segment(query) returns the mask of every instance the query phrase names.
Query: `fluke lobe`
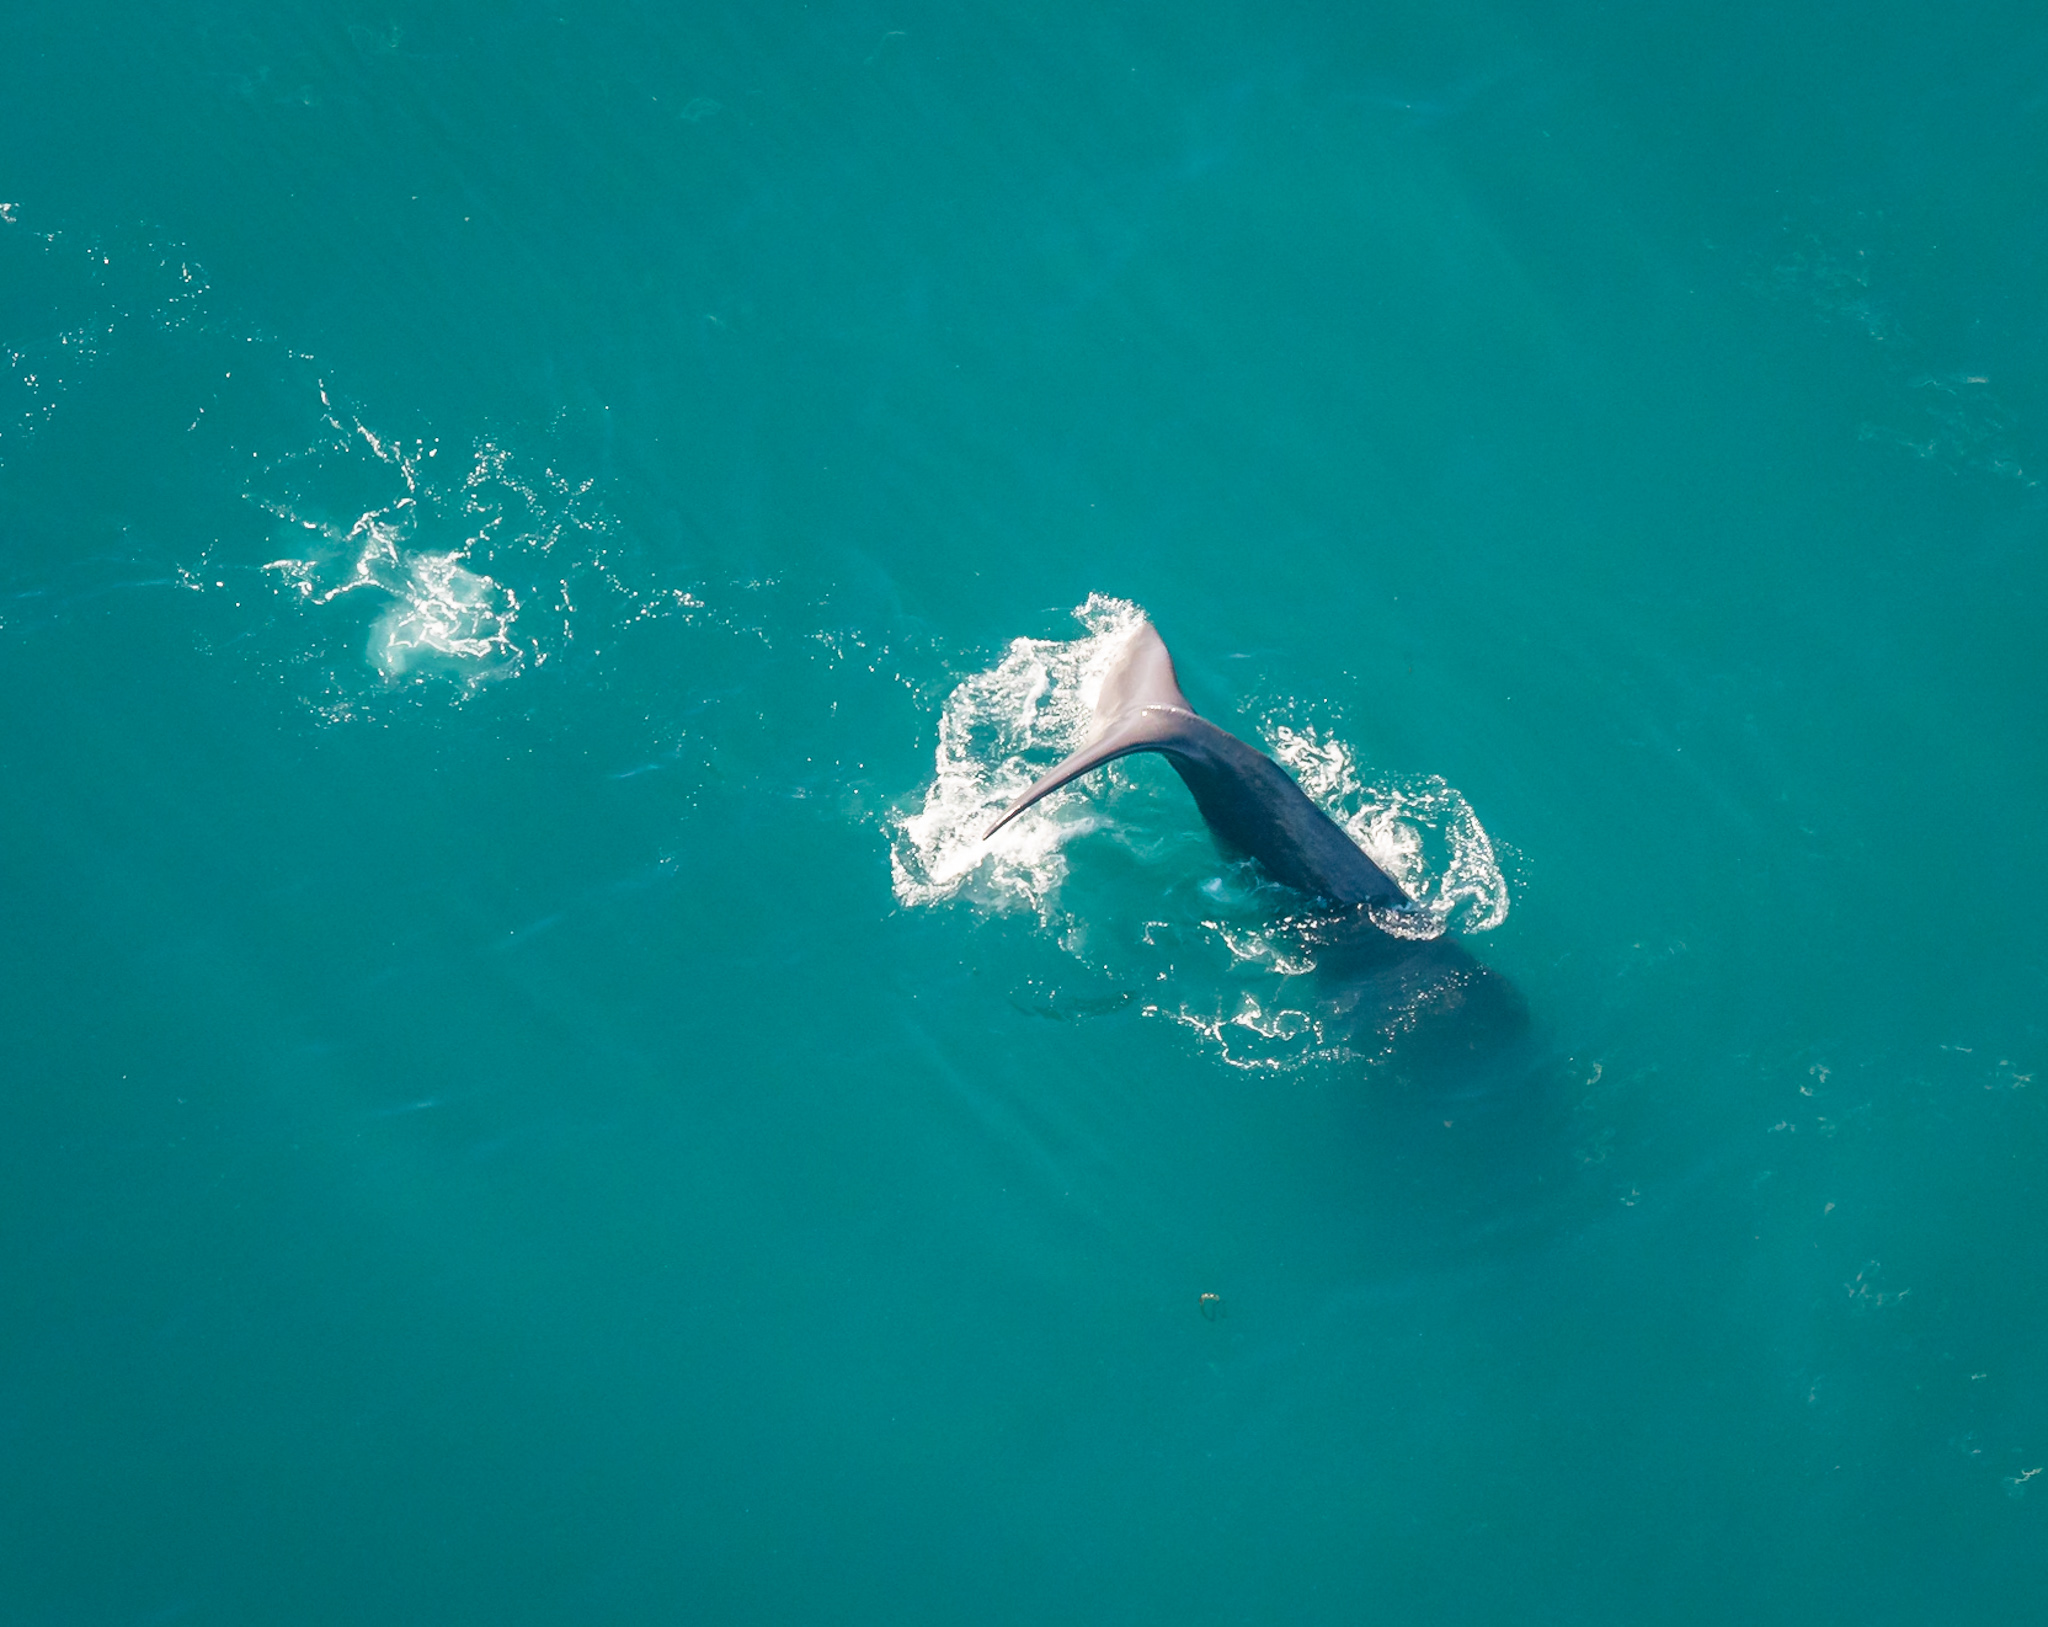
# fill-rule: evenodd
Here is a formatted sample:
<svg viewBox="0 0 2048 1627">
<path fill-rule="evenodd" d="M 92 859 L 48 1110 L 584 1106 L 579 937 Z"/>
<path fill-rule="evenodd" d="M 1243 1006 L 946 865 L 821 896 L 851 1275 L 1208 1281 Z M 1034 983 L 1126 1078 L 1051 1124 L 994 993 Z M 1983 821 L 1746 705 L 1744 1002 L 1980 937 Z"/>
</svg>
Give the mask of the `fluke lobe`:
<svg viewBox="0 0 2048 1627">
<path fill-rule="evenodd" d="M 1170 656 L 1157 631 L 1147 622 L 1136 628 L 1105 679 L 1086 744 L 1021 794 L 984 833 L 984 840 L 1041 798 L 1079 776 L 1123 756 L 1152 751 L 1165 757 L 1189 789 L 1206 823 L 1224 848 L 1256 859 L 1273 879 L 1333 909 L 1298 923 L 1314 944 L 1325 1015 L 1360 1041 L 1376 1031 L 1379 1055 L 1414 1061 L 1494 1052 L 1526 1028 L 1527 1010 L 1514 987 L 1447 937 L 1389 931 L 1383 923 L 1421 912 L 1409 896 L 1266 755 L 1196 714 L 1177 684 Z"/>
<path fill-rule="evenodd" d="M 1083 774 L 1121 757 L 1150 751 L 1164 755 L 1186 784 L 1207 824 L 1226 848 L 1255 858 L 1275 880 L 1306 895 L 1340 906 L 1365 905 L 1405 911 L 1414 907 L 1407 895 L 1268 756 L 1197 715 L 1178 686 L 1169 652 L 1148 621 L 1137 626 L 1104 682 L 1086 744 L 1015 799 L 984 834 L 984 841 L 1036 801 Z"/>
</svg>

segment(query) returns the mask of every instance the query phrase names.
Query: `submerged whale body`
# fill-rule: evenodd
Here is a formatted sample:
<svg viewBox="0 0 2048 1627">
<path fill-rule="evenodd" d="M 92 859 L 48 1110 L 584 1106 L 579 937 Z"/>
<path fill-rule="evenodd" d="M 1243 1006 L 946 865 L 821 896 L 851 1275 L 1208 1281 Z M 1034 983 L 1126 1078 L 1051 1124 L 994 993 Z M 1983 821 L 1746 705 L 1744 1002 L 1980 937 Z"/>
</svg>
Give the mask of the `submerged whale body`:
<svg viewBox="0 0 2048 1627">
<path fill-rule="evenodd" d="M 1426 935 L 1424 914 L 1402 888 L 1268 756 L 1198 715 L 1178 686 L 1170 655 L 1150 622 L 1138 625 L 1105 678 L 1085 744 L 1014 799 L 984 833 L 984 841 L 1048 794 L 1098 767 L 1141 752 L 1162 755 L 1188 788 L 1206 824 L 1225 851 L 1255 859 L 1272 879 L 1306 896 L 1316 908 L 1304 925 L 1326 993 L 1325 1011 L 1342 1020 L 1357 1040 L 1378 1036 L 1380 1054 L 1414 1062 L 1491 1052 L 1527 1027 L 1526 1006 L 1513 986 L 1447 937 Z M 1415 933 L 1399 930 L 1412 919 Z"/>
</svg>

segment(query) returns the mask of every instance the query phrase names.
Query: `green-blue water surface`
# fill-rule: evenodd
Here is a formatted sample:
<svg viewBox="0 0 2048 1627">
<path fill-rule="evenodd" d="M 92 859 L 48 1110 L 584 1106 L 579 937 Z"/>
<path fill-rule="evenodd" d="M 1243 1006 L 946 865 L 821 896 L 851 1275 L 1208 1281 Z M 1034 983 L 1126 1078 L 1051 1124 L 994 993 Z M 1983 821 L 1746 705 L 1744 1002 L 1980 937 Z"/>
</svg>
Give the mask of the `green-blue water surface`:
<svg viewBox="0 0 2048 1627">
<path fill-rule="evenodd" d="M 2041 932 L 2048 655 L 2048 14 L 2025 4 L 1004 5 L 9 4 L 0 21 L 0 1620 L 54 1623 L 2025 1621 L 2048 1587 L 2048 1078 Z M 1023 637 L 1056 662 L 1092 594 L 1144 607 L 1202 711 L 1250 738 L 1336 751 L 1368 800 L 1401 791 L 1471 811 L 1497 863 L 1507 916 L 1465 941 L 1529 1006 L 1511 1077 L 1388 1068 L 1300 1027 L 1274 901 L 1221 859 L 1158 762 L 1072 799 L 1038 870 L 928 877 L 917 845 L 943 727 Z"/>
</svg>

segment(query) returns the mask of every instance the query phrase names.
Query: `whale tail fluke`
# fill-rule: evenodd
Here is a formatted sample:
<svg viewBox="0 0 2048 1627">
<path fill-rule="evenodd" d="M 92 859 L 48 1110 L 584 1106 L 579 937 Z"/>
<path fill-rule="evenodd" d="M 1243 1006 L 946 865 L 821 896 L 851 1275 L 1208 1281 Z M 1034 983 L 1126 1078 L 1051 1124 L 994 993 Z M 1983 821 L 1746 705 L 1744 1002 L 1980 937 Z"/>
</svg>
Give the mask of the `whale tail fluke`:
<svg viewBox="0 0 2048 1627">
<path fill-rule="evenodd" d="M 1097 767 L 1140 751 L 1163 754 L 1189 790 L 1205 822 L 1225 852 L 1256 858 L 1273 880 L 1304 894 L 1340 906 L 1363 904 L 1410 913 L 1415 907 L 1401 887 L 1268 756 L 1196 714 L 1179 688 L 1169 653 L 1154 627 L 1145 622 L 1131 634 L 1105 676 L 1084 746 L 1015 798 L 984 834 L 984 841 L 1044 796 Z"/>
<path fill-rule="evenodd" d="M 1164 746 L 1183 737 L 1201 722 L 1180 690 L 1166 645 L 1151 624 L 1145 621 L 1130 636 L 1105 678 L 1093 715 L 1089 736 L 1083 746 L 1015 798 L 983 834 L 984 841 L 1036 802 L 1076 778 L 1115 759 Z"/>
</svg>

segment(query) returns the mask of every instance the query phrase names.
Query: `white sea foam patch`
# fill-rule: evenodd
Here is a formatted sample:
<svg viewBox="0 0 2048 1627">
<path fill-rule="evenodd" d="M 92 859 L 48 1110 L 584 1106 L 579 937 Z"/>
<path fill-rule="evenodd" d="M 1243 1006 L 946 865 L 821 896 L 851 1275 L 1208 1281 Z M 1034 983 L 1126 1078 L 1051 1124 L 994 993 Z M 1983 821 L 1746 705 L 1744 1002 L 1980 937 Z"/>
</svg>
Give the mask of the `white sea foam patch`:
<svg viewBox="0 0 2048 1627">
<path fill-rule="evenodd" d="M 1234 1008 L 1205 1015 L 1184 1002 L 1176 1011 L 1152 1005 L 1142 1009 L 1194 1031 L 1227 1065 L 1242 1071 L 1288 1073 L 1317 1063 L 1347 1060 L 1356 1054 L 1347 1042 L 1333 1034 L 1312 1000 L 1295 1007 L 1284 1003 L 1286 994 L 1269 992 L 1265 1001 L 1250 990 L 1239 992 Z"/>
<path fill-rule="evenodd" d="M 264 567 L 306 603 L 323 606 L 358 592 L 386 602 L 371 627 L 366 654 L 372 665 L 393 679 L 420 669 L 442 669 L 469 683 L 517 672 L 529 654 L 512 636 L 521 606 L 516 591 L 468 565 L 474 537 L 449 550 L 417 547 L 421 509 L 416 471 L 399 458 L 408 493 L 383 507 L 361 514 L 349 526 L 285 516 L 302 531 L 294 556 L 275 559 Z"/>
<path fill-rule="evenodd" d="M 1440 777 L 1361 779 L 1353 749 L 1340 739 L 1311 728 L 1269 722 L 1266 732 L 1272 755 L 1293 773 L 1304 789 L 1416 903 L 1416 912 L 1375 912 L 1375 920 L 1388 931 L 1407 937 L 1436 937 L 1449 928 L 1465 934 L 1499 927 L 1509 913 L 1509 890 L 1488 835 L 1467 800 Z"/>
<path fill-rule="evenodd" d="M 604 520 L 586 509 L 591 482 L 573 484 L 545 467 L 534 474 L 516 467 L 512 454 L 487 442 L 478 442 L 466 464 L 423 442 L 406 443 L 380 436 L 357 418 L 346 422 L 321 388 L 320 400 L 331 439 L 284 463 L 297 489 L 282 497 L 256 497 L 280 522 L 289 552 L 263 566 L 287 592 L 311 607 L 358 595 L 379 603 L 364 649 L 369 664 L 389 679 L 445 674 L 467 688 L 544 664 L 573 640 L 577 601 L 599 591 L 627 592 L 606 558 Z"/>
<path fill-rule="evenodd" d="M 896 820 L 892 836 L 892 873 L 896 897 L 907 905 L 931 904 L 964 893 L 993 906 L 1028 907 L 1043 913 L 1066 873 L 1063 843 L 1097 825 L 1087 793 L 1068 788 L 1049 796 L 985 842 L 982 834 L 1010 801 L 1084 740 L 1105 676 L 1146 616 L 1133 603 L 1096 594 L 1074 612 L 1087 632 L 1074 641 L 1016 639 L 994 667 L 970 676 L 954 688 L 941 711 L 934 777 L 918 809 Z"/>
<path fill-rule="evenodd" d="M 318 539 L 306 557 L 274 560 L 265 566 L 307 602 L 323 606 L 345 595 L 366 590 L 389 603 L 372 625 L 367 652 L 370 663 L 392 678 L 424 666 L 439 664 L 471 681 L 518 670 L 527 654 L 510 636 L 520 607 L 515 591 L 463 566 L 463 553 L 420 551 L 409 548 L 412 503 L 404 499 L 390 509 L 362 516 L 345 533 L 338 527 L 302 522 Z"/>
</svg>

